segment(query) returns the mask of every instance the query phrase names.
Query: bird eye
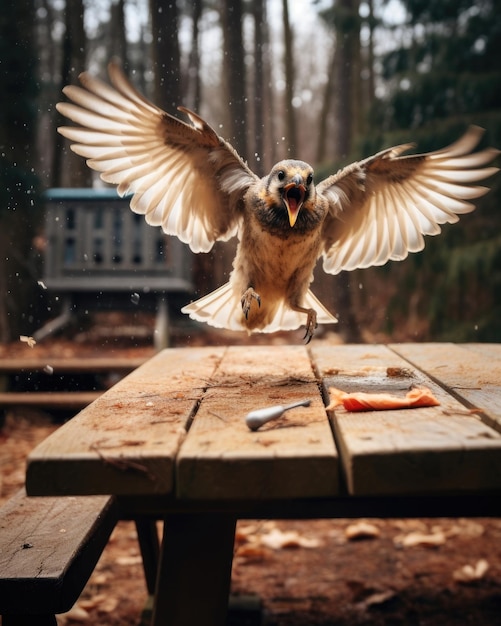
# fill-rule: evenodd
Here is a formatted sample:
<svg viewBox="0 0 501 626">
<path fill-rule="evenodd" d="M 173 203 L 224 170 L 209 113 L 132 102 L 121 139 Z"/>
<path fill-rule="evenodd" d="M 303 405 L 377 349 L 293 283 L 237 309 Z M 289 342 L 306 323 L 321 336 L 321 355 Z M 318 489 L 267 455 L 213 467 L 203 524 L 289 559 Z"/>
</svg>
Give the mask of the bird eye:
<svg viewBox="0 0 501 626">
<path fill-rule="evenodd" d="M 311 185 L 311 184 L 313 181 L 313 173 L 310 173 L 307 178 L 307 185 Z"/>
<path fill-rule="evenodd" d="M 283 181 L 285 177 L 285 172 L 283 170 L 279 170 L 277 174 L 279 181 Z"/>
</svg>

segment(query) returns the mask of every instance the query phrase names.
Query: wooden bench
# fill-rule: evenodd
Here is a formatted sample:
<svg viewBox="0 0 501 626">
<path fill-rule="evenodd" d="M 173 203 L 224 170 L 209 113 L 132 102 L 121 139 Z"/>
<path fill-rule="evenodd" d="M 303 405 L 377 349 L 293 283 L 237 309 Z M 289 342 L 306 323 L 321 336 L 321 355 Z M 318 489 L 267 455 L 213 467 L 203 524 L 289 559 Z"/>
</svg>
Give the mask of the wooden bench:
<svg viewBox="0 0 501 626">
<path fill-rule="evenodd" d="M 95 385 L 98 377 L 108 377 L 111 384 L 135 369 L 144 362 L 145 358 L 117 358 L 113 357 L 103 358 L 45 358 L 5 358 L 0 361 L 0 409 L 12 406 L 25 406 L 63 410 L 78 410 L 89 404 L 102 394 L 105 389 L 81 390 L 70 391 L 83 376 L 87 378 L 91 376 L 97 378 L 90 384 Z M 81 384 L 84 388 L 89 385 L 89 380 L 83 380 Z"/>
<path fill-rule="evenodd" d="M 3 626 L 53 626 L 57 624 L 55 615 L 69 610 L 78 598 L 94 568 L 118 519 L 118 509 L 114 497 L 102 496 L 33 498 L 26 496 L 23 488 L 0 509 L 0 612 Z"/>
</svg>

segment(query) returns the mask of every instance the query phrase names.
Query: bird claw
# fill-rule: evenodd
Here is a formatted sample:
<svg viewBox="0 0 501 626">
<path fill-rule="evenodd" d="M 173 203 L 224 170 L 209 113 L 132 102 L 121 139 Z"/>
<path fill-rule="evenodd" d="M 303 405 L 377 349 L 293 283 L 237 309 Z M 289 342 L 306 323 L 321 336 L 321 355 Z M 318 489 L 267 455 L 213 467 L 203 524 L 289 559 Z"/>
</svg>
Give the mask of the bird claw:
<svg viewBox="0 0 501 626">
<path fill-rule="evenodd" d="M 311 340 L 318 325 L 317 322 L 317 316 L 316 312 L 312 309 L 310 309 L 307 315 L 307 319 L 305 331 L 305 334 L 303 338 L 305 345 L 309 344 Z"/>
<path fill-rule="evenodd" d="M 249 287 L 244 293 L 241 299 L 241 304 L 243 313 L 246 319 L 248 319 L 248 315 L 250 310 L 252 301 L 253 299 L 257 301 L 259 308 L 261 305 L 261 300 L 260 295 L 256 293 L 252 287 Z"/>
</svg>

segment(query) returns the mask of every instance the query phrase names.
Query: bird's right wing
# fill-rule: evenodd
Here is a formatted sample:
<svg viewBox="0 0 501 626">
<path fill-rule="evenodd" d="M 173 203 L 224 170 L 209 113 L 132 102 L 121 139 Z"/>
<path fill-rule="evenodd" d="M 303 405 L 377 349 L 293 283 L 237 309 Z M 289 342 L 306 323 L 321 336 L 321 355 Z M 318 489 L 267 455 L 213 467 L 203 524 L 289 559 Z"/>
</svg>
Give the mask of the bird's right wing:
<svg viewBox="0 0 501 626">
<path fill-rule="evenodd" d="M 57 110 L 79 126 L 58 128 L 61 134 L 73 142 L 72 150 L 87 159 L 88 165 L 101 173 L 101 178 L 106 182 L 116 184 L 120 195 L 132 193 L 131 210 L 144 215 L 148 224 L 161 226 L 166 233 L 176 236 L 197 252 L 210 250 L 215 240 L 225 240 L 236 234 L 243 209 L 243 194 L 257 178 L 229 143 L 225 142 L 202 118 L 186 109 L 180 108 L 190 119 L 192 126 L 166 113 L 143 97 L 129 82 L 116 62 L 111 62 L 108 67 L 111 86 L 85 72 L 78 77 L 83 87 L 67 86 L 63 91 L 72 102 L 58 103 Z"/>
</svg>

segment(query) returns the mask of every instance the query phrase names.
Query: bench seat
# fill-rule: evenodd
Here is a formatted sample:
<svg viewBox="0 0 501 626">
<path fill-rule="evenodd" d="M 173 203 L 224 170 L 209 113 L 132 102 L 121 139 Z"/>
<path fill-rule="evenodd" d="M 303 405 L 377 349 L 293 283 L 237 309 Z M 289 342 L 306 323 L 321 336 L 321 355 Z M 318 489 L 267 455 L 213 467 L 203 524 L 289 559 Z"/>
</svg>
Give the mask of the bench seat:
<svg viewBox="0 0 501 626">
<path fill-rule="evenodd" d="M 3 626 L 56 626 L 55 614 L 67 612 L 79 597 L 105 547 L 118 518 L 118 508 L 113 497 L 105 496 L 58 497 L 28 497 L 23 488 L 0 509 L 0 612 Z"/>
</svg>

